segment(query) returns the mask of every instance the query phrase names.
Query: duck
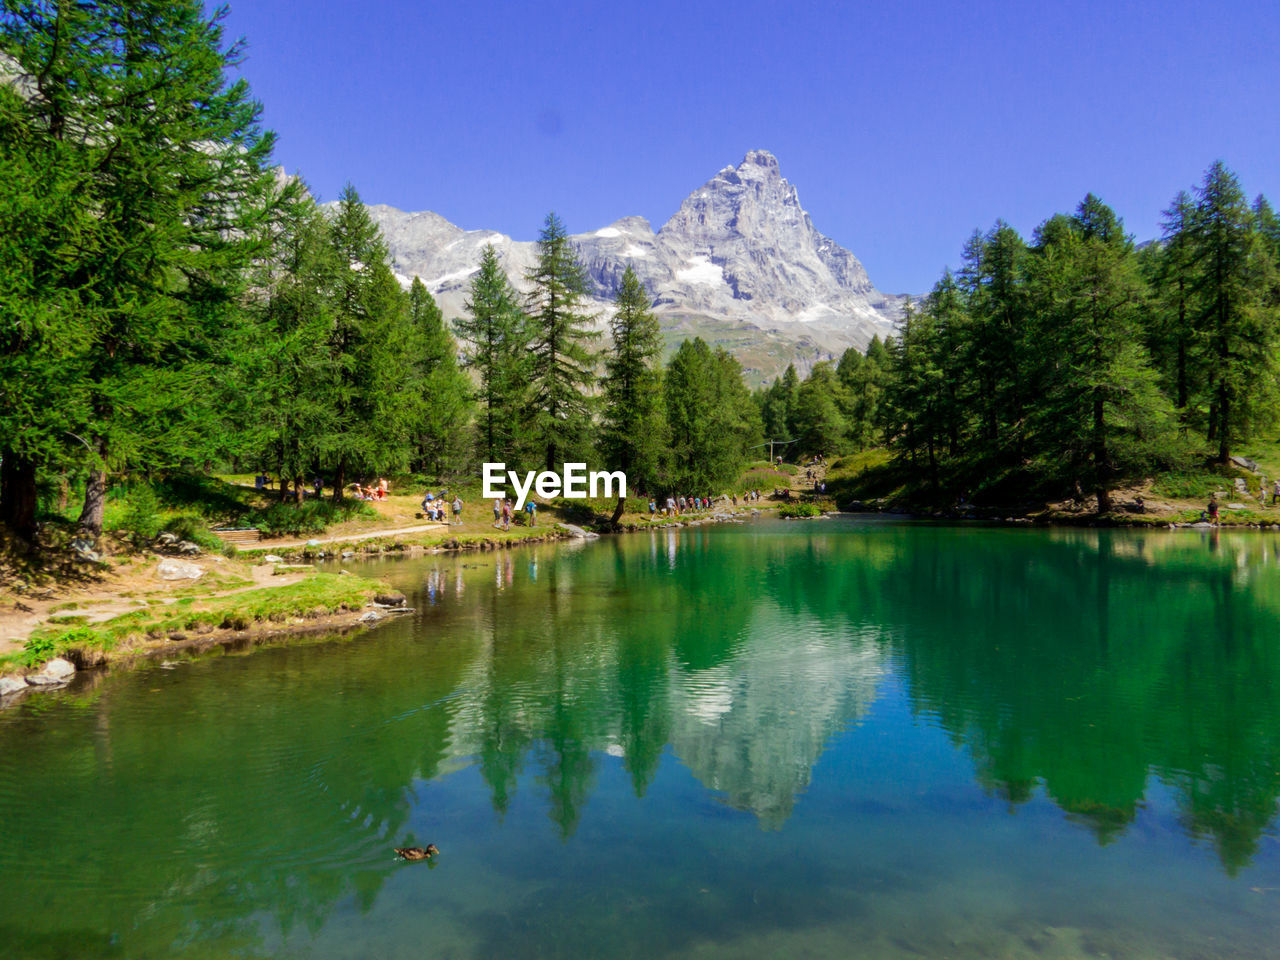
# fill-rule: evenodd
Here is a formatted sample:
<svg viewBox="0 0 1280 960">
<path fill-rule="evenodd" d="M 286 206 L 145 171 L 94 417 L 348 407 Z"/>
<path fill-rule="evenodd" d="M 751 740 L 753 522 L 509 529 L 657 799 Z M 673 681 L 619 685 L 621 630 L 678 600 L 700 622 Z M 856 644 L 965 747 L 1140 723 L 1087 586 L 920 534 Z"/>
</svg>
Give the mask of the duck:
<svg viewBox="0 0 1280 960">
<path fill-rule="evenodd" d="M 434 843 L 428 843 L 425 848 L 417 847 L 394 848 L 394 852 L 406 860 L 411 861 L 425 860 L 440 853 L 437 847 Z"/>
</svg>

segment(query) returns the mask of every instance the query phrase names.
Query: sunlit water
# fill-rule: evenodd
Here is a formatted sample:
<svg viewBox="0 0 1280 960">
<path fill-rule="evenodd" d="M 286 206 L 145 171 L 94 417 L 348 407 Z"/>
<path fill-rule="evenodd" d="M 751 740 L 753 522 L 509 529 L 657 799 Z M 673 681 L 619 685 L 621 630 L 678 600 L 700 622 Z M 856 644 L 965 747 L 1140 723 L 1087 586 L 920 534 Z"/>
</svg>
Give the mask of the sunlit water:
<svg viewBox="0 0 1280 960">
<path fill-rule="evenodd" d="M 1280 957 L 1280 853 L 1275 826 L 1280 774 L 1280 538 L 1262 535 L 960 529 L 840 519 L 656 532 L 591 543 L 361 565 L 406 592 L 415 611 L 358 637 L 80 678 L 71 689 L 0 712 L 0 955 L 19 957 L 870 957 Z M 435 864 L 396 862 L 390 847 L 432 841 L 443 850 Z"/>
</svg>

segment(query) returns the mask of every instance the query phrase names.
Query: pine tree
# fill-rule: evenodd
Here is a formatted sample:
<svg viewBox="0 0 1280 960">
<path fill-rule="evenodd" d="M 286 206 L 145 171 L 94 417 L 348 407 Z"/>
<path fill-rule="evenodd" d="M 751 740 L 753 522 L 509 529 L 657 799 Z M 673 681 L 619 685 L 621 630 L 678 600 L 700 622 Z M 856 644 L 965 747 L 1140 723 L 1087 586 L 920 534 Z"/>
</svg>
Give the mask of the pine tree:
<svg viewBox="0 0 1280 960">
<path fill-rule="evenodd" d="M 346 185 L 331 219 L 330 240 L 337 261 L 337 276 L 331 302 L 333 318 L 328 348 L 339 369 L 333 398 L 336 426 L 330 454 L 334 469 L 334 501 L 342 500 L 351 472 L 372 472 L 406 467 L 411 448 L 415 413 L 420 412 L 420 384 L 414 379 L 414 365 L 422 353 L 409 318 L 408 302 L 390 268 L 385 242 L 352 184 Z"/>
<path fill-rule="evenodd" d="M 415 276 L 409 291 L 409 318 L 421 347 L 419 379 L 422 393 L 422 411 L 417 423 L 419 456 L 425 469 L 437 477 L 461 468 L 467 456 L 471 415 L 468 380 L 458 365 L 457 345 L 445 324 L 441 310 L 421 280 Z"/>
<path fill-rule="evenodd" d="M 604 403 L 601 436 L 601 448 L 609 465 L 623 470 L 637 490 L 651 490 L 658 479 L 661 457 L 667 443 L 660 366 L 662 340 L 657 318 L 649 309 L 650 299 L 630 265 L 624 272 L 615 297 L 615 313 L 611 320 L 612 350 L 605 360 L 606 376 L 603 382 Z"/>
<path fill-rule="evenodd" d="M 794 419 L 798 429 L 798 452 L 824 456 L 842 451 L 847 441 L 848 426 L 841 411 L 843 388 L 830 362 L 818 362 L 798 389 Z"/>
<path fill-rule="evenodd" d="M 32 2 L 0 12 L 0 42 L 19 76 L 4 96 L 4 111 L 30 160 L 4 172 L 50 177 L 48 184 L 11 184 L 6 207 L 43 193 L 52 206 L 36 220 L 63 227 L 75 261 L 59 263 L 49 254 L 59 246 L 21 251 L 40 286 L 19 306 L 21 314 L 74 311 L 81 315 L 66 325 L 74 341 L 86 335 L 88 343 L 61 367 L 68 406 L 29 405 L 26 424 L 6 429 L 0 445 L 17 453 L 17 463 L 49 457 L 49 437 L 56 431 L 65 445 L 88 447 L 88 481 L 81 524 L 93 536 L 101 531 L 108 467 L 163 465 L 208 454 L 220 441 L 206 400 L 235 360 L 222 349 L 237 321 L 244 271 L 256 252 L 273 177 L 266 167 L 273 139 L 258 128 L 259 109 L 243 81 L 227 85 L 225 71 L 239 60 L 239 47 L 223 47 L 219 13 L 209 18 L 198 0 L 135 0 L 94 4 Z M 37 361 L 48 355 L 31 336 L 22 334 L 23 350 Z M 79 423 L 67 430 L 68 411 Z"/>
<path fill-rule="evenodd" d="M 1213 163 L 1198 189 L 1188 237 L 1188 254 L 1195 267 L 1193 294 L 1197 325 L 1207 339 L 1211 386 L 1208 441 L 1218 444 L 1217 459 L 1222 464 L 1229 462 L 1232 443 L 1247 438 L 1253 425 L 1269 418 L 1276 377 L 1277 318 L 1265 301 L 1274 268 L 1237 178 L 1220 162 Z"/>
<path fill-rule="evenodd" d="M 235 388 L 221 394 L 229 415 L 231 434 L 239 438 L 237 453 L 248 454 L 260 468 L 273 469 L 281 478 L 281 497 L 285 496 L 286 480 L 292 480 L 296 499 L 301 497 L 304 482 L 336 445 L 338 414 L 334 390 L 341 376 L 340 359 L 328 349 L 334 320 L 331 296 L 340 268 L 329 235 L 329 221 L 312 200 L 291 185 L 278 205 L 279 213 L 270 232 L 270 253 L 255 272 L 254 286 L 260 294 L 253 299 L 243 341 L 237 352 L 240 358 Z"/>
<path fill-rule="evenodd" d="M 589 328 L 594 318 L 581 310 L 588 288 L 588 279 L 571 246 L 564 225 L 554 213 L 548 214 L 537 243 L 538 263 L 525 276 L 532 288 L 526 299 L 526 309 L 532 325 L 532 398 L 537 417 L 537 443 L 544 452 L 546 469 L 554 470 L 561 459 L 586 450 L 591 421 L 590 391 L 593 385 L 595 357 L 588 346 L 600 333 Z"/>
<path fill-rule="evenodd" d="M 1143 342 L 1142 322 L 1146 293 L 1133 246 L 1112 210 L 1090 193 L 1071 217 L 1057 216 L 1039 228 L 1030 269 L 1029 297 L 1037 323 L 1036 337 L 1045 362 L 1039 378 L 1031 441 L 1040 458 L 1040 473 L 1080 484 L 1095 495 L 1100 514 L 1111 510 L 1110 489 L 1119 477 L 1145 473 L 1173 448 L 1173 408 L 1160 389 Z"/>
<path fill-rule="evenodd" d="M 668 365 L 664 383 L 670 438 L 671 481 L 674 490 L 692 495 L 714 493 L 713 488 L 733 480 L 746 462 L 747 450 L 760 441 L 761 427 L 758 411 L 742 379 L 741 365 L 721 347 L 713 352 L 700 337 L 682 343 Z"/>
<path fill-rule="evenodd" d="M 1163 214 L 1163 243 L 1152 247 L 1148 259 L 1148 277 L 1154 289 L 1149 333 L 1155 359 L 1171 389 L 1174 405 L 1185 430 L 1197 421 L 1193 405 L 1200 399 L 1192 386 L 1205 381 L 1204 357 L 1195 312 L 1192 308 L 1192 292 L 1194 288 L 1194 261 L 1191 255 L 1191 223 L 1194 211 L 1193 201 L 1187 192 L 1181 191 Z"/>
<path fill-rule="evenodd" d="M 468 315 L 456 321 L 456 329 L 465 342 L 464 365 L 476 372 L 479 382 L 478 396 L 477 443 L 481 457 L 488 462 L 518 462 L 528 451 L 531 429 L 531 401 L 529 389 L 531 358 L 529 351 L 532 333 L 528 319 L 520 309 L 518 296 L 501 267 L 496 250 L 488 244 L 482 253 L 480 268 L 473 278 L 465 308 Z"/>
</svg>

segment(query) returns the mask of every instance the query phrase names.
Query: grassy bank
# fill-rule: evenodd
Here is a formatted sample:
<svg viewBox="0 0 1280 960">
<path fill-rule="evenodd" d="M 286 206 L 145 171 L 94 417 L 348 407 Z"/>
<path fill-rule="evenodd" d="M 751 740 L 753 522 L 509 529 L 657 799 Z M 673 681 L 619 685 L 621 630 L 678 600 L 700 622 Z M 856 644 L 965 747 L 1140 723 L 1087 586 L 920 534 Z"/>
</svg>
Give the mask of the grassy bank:
<svg viewBox="0 0 1280 960">
<path fill-rule="evenodd" d="M 1211 496 L 1216 496 L 1220 504 L 1220 522 L 1226 526 L 1269 526 L 1280 523 L 1280 506 L 1271 506 L 1270 483 L 1280 476 L 1280 442 L 1257 441 L 1241 448 L 1239 456 L 1255 463 L 1256 471 L 1234 463 L 1224 466 L 1204 458 L 1171 470 L 1118 485 L 1113 491 L 1114 509 L 1100 516 L 1091 497 L 1082 502 L 1061 498 L 1062 490 L 1048 490 L 1031 483 L 1012 485 L 999 478 L 975 478 L 968 487 L 951 478 L 942 494 L 933 486 L 924 471 L 895 459 L 888 449 L 879 448 L 835 459 L 827 473 L 828 492 L 842 509 L 900 511 L 939 516 L 1024 517 L 1055 523 L 1099 522 L 1137 526 L 1191 523 L 1199 520 Z M 1259 499 L 1259 488 L 1265 477 L 1268 488 L 1265 502 Z M 1243 481 L 1249 493 L 1239 491 L 1236 481 Z M 950 491 L 965 489 L 963 496 Z"/>
<path fill-rule="evenodd" d="M 21 650 L 0 657 L 0 672 L 32 668 L 54 657 L 62 656 L 82 665 L 93 665 L 158 642 L 183 641 L 190 635 L 202 635 L 217 631 L 244 631 L 267 625 L 279 626 L 362 609 L 381 587 L 378 581 L 343 574 L 315 573 L 298 582 L 257 588 L 216 596 L 186 596 L 156 600 L 139 609 L 96 623 L 85 622 L 88 618 L 69 613 L 55 617 L 32 633 Z M 76 604 L 62 605 L 74 609 Z"/>
</svg>

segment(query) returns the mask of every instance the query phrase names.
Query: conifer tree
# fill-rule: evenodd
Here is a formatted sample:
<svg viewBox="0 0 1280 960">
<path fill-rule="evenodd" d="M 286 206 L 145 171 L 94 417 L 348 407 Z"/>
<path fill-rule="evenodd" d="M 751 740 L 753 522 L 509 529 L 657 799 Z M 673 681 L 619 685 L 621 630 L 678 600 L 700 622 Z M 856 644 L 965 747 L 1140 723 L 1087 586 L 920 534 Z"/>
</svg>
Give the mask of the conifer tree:
<svg viewBox="0 0 1280 960">
<path fill-rule="evenodd" d="M 462 466 L 467 455 L 471 414 L 468 380 L 457 364 L 457 346 L 444 321 L 442 312 L 421 280 L 415 276 L 408 294 L 409 318 L 421 347 L 419 371 L 422 393 L 422 410 L 417 422 L 418 450 L 424 469 L 439 477 Z"/>
<path fill-rule="evenodd" d="M 410 453 L 415 413 L 420 412 L 421 385 L 414 376 L 414 364 L 422 352 L 409 318 L 408 303 L 391 270 L 385 242 L 354 187 L 348 183 L 331 218 L 330 241 L 337 260 L 337 275 L 332 297 L 333 320 L 329 348 L 339 370 L 333 395 L 336 430 L 332 438 L 331 461 L 334 465 L 334 501 L 343 499 L 345 485 L 352 472 L 373 472 L 405 467 Z"/>
<path fill-rule="evenodd" d="M 610 322 L 613 348 L 605 360 L 606 376 L 603 382 L 604 400 L 601 447 L 609 465 L 623 470 L 637 490 L 651 490 L 658 477 L 661 457 L 666 445 L 666 425 L 663 407 L 660 361 L 662 340 L 657 318 L 649 309 L 650 297 L 629 265 L 624 272 L 616 294 L 614 315 Z"/>
<path fill-rule="evenodd" d="M 259 109 L 242 80 L 228 85 L 225 71 L 239 60 L 239 47 L 223 45 L 219 12 L 209 18 L 199 0 L 134 0 L 91 4 L 36 2 L 6 6 L 0 16 L 0 45 L 18 75 L 3 97 L 6 118 L 16 122 L 5 137 L 24 137 L 21 148 L 31 159 L 4 171 L 23 177 L 6 191 L 21 204 L 42 193 L 52 204 L 37 220 L 69 230 L 64 241 L 75 248 L 74 261 L 57 263 L 57 245 L 20 251 L 38 284 L 18 306 L 24 315 L 41 315 L 45 332 L 58 315 L 79 313 L 66 332 L 86 344 L 61 366 L 67 407 L 32 404 L 23 425 L 6 429 L 0 447 L 17 452 L 17 464 L 49 457 L 54 434 L 71 449 L 81 443 L 89 471 L 81 524 L 91 536 L 101 531 L 108 468 L 115 466 L 148 466 L 205 456 L 219 441 L 206 400 L 234 359 L 222 350 L 237 314 L 244 272 L 256 251 L 272 177 L 266 166 L 273 139 L 258 128 Z M 29 333 L 19 335 L 36 358 L 50 356 Z M 49 176 L 47 185 L 23 182 L 30 175 Z M 68 415 L 80 422 L 66 429 Z"/>
<path fill-rule="evenodd" d="M 1163 216 L 1163 242 L 1150 248 L 1147 273 L 1154 293 L 1150 307 L 1149 337 L 1153 345 L 1154 358 L 1171 390 L 1174 405 L 1185 430 L 1196 421 L 1193 405 L 1199 398 L 1192 386 L 1204 382 L 1204 355 L 1195 312 L 1192 308 L 1192 295 L 1194 288 L 1194 261 L 1191 255 L 1191 223 L 1194 211 L 1193 201 L 1187 192 L 1181 190 Z"/>
<path fill-rule="evenodd" d="M 847 441 L 848 426 L 841 411 L 843 388 L 831 363 L 826 361 L 816 364 L 797 391 L 794 421 L 798 427 L 798 452 L 824 456 L 842 451 Z"/>
<path fill-rule="evenodd" d="M 250 304 L 250 319 L 237 352 L 240 359 L 234 389 L 222 392 L 222 403 L 230 410 L 231 433 L 239 438 L 236 452 L 250 455 L 259 469 L 272 469 L 281 477 L 281 497 L 291 479 L 295 497 L 300 499 L 304 483 L 335 447 L 339 420 L 334 391 L 341 375 L 341 360 L 328 349 L 334 320 L 331 298 L 340 267 L 329 235 L 329 221 L 312 200 L 291 186 L 277 205 L 278 213 L 269 232 L 269 254 L 254 273 L 254 286 L 259 293 Z"/>
<path fill-rule="evenodd" d="M 544 451 L 546 468 L 553 471 L 562 458 L 585 452 L 591 423 L 591 405 L 589 393 L 593 385 L 596 358 L 589 346 L 600 334 L 589 328 L 594 318 L 582 310 L 582 303 L 588 291 L 588 278 L 570 243 L 564 225 L 553 212 L 547 216 L 537 244 L 538 262 L 525 276 L 531 287 L 525 305 L 533 330 L 531 382 L 538 446 Z"/>
<path fill-rule="evenodd" d="M 1090 193 L 1071 217 L 1057 216 L 1040 227 L 1030 267 L 1029 297 L 1037 323 L 1037 339 L 1045 362 L 1040 378 L 1031 441 L 1040 456 L 1041 474 L 1079 483 L 1095 495 L 1100 514 L 1111 510 L 1110 490 L 1117 477 L 1148 471 L 1173 448 L 1173 408 L 1160 389 L 1143 342 L 1142 316 L 1146 293 L 1133 247 L 1114 211 Z"/>
<path fill-rule="evenodd" d="M 488 244 L 482 253 L 480 268 L 472 279 L 469 296 L 465 304 L 467 315 L 454 323 L 465 344 L 464 365 L 474 370 L 479 380 L 477 431 L 477 446 L 482 459 L 488 462 L 516 462 L 528 452 L 531 428 L 529 378 L 532 364 L 529 349 L 532 333 L 528 319 L 519 307 L 519 297 L 501 267 L 496 250 Z"/>
<path fill-rule="evenodd" d="M 1229 462 L 1232 444 L 1247 437 L 1253 425 L 1270 418 L 1276 375 L 1277 318 L 1265 299 L 1274 269 L 1237 178 L 1220 162 L 1213 163 L 1197 190 L 1188 239 L 1188 254 L 1195 266 L 1194 308 L 1199 327 L 1207 341 L 1210 365 L 1209 442 L 1218 444 L 1217 459 L 1222 464 Z"/>
<path fill-rule="evenodd" d="M 664 381 L 670 437 L 671 479 L 674 489 L 694 496 L 715 492 L 709 488 L 728 482 L 739 472 L 746 461 L 746 451 L 760 440 L 761 428 L 758 412 L 742 379 L 741 368 L 737 361 L 720 347 L 713 352 L 700 337 L 682 343 L 669 363 Z"/>
</svg>

